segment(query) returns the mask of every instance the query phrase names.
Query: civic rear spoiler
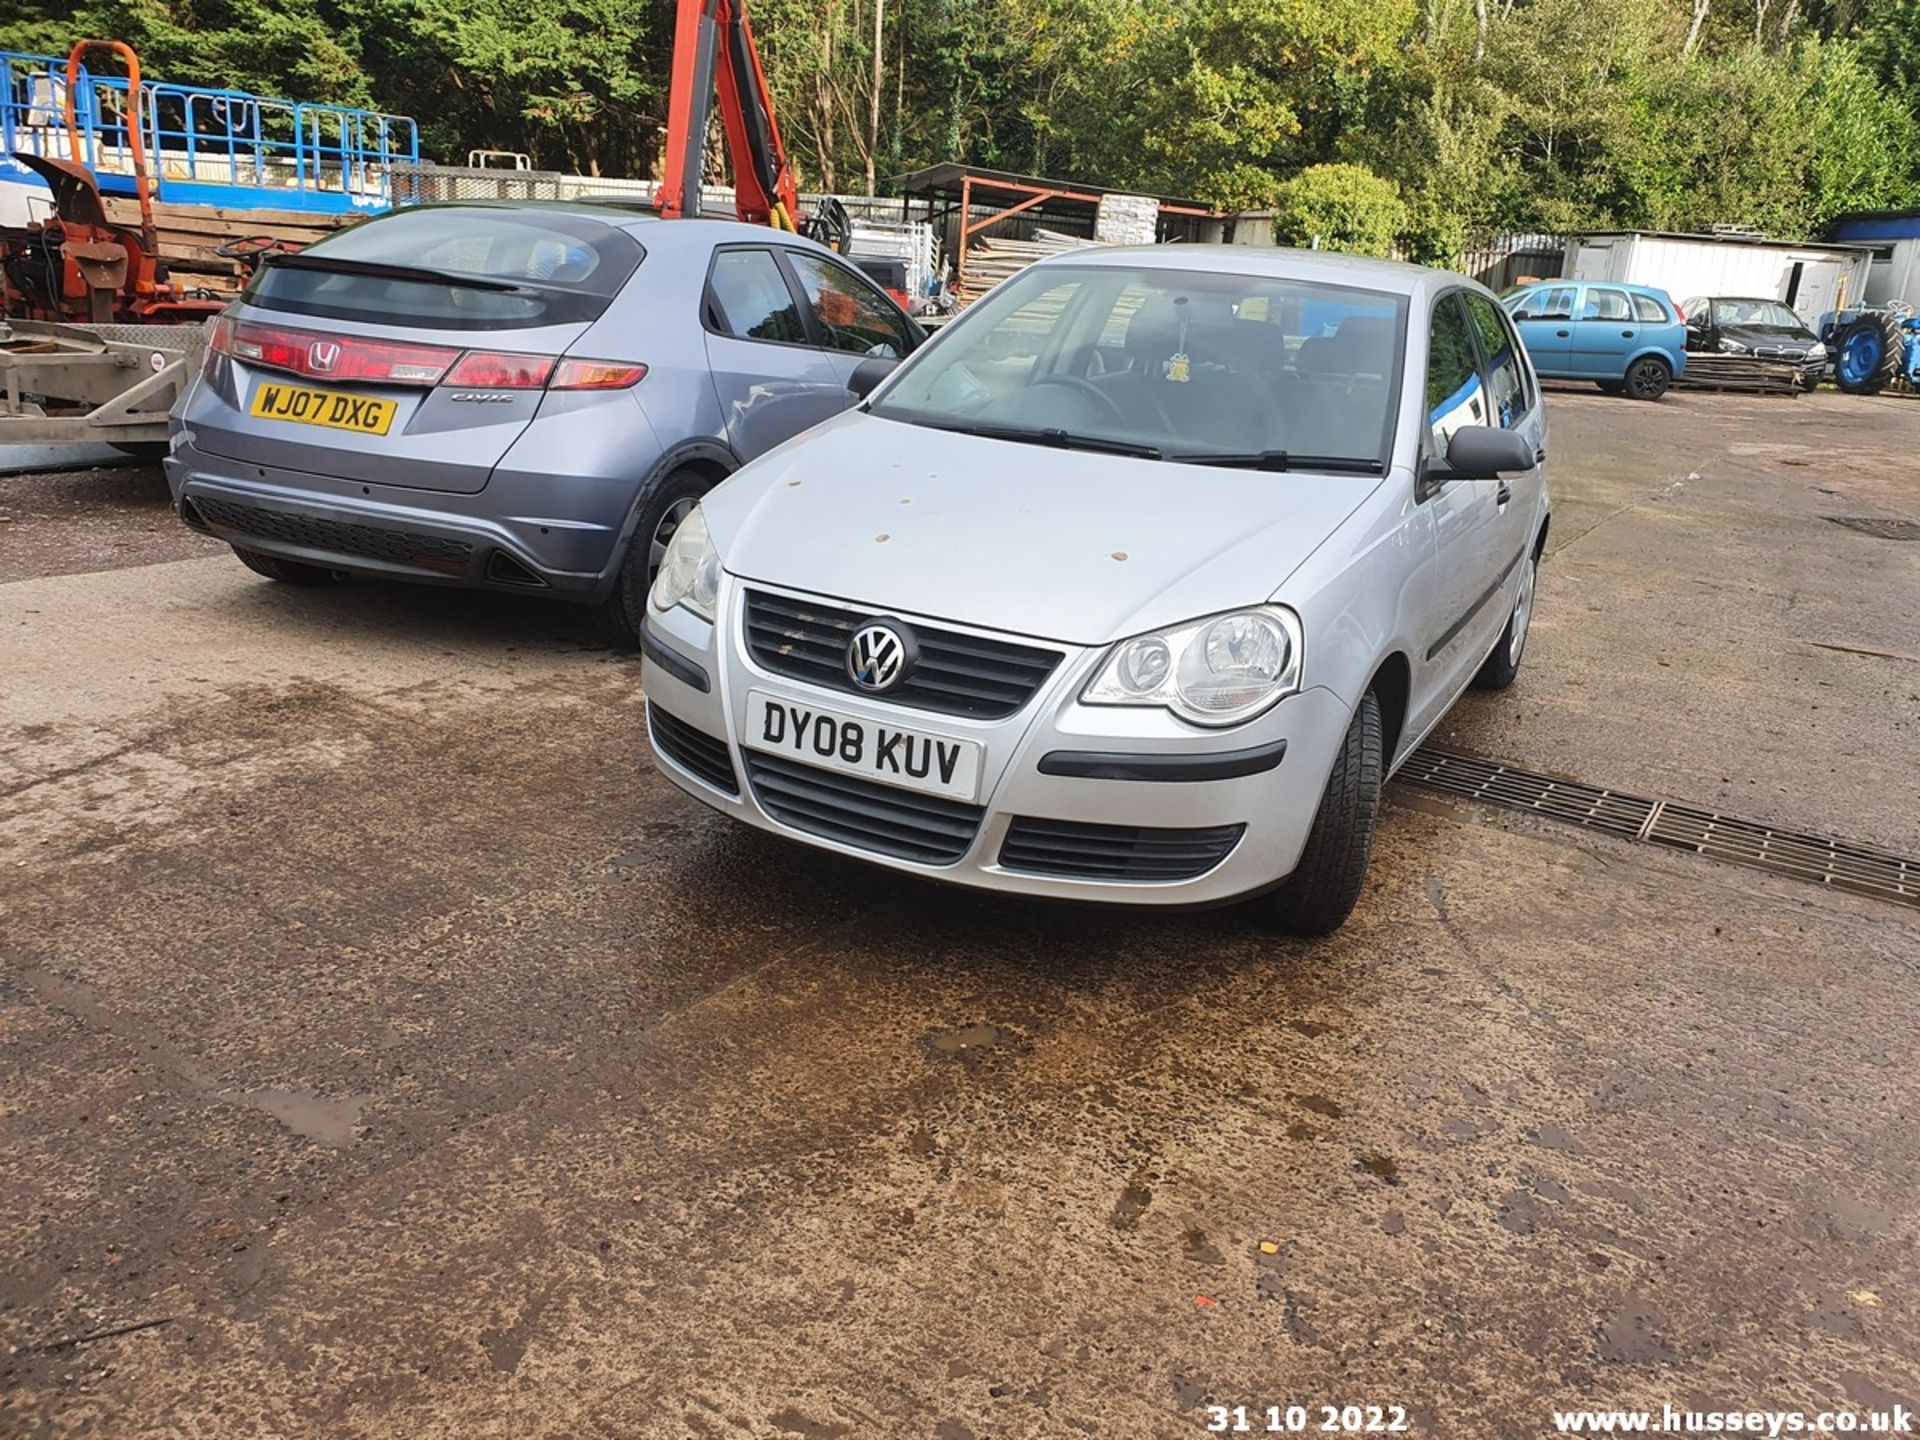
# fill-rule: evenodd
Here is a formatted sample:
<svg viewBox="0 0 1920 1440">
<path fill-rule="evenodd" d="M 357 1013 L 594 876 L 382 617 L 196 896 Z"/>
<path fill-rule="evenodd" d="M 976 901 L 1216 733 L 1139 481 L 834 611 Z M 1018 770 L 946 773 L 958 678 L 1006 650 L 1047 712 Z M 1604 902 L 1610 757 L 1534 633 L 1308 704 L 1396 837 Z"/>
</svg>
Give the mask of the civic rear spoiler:
<svg viewBox="0 0 1920 1440">
<path fill-rule="evenodd" d="M 537 288 L 522 283 L 412 266 L 357 260 L 307 252 L 269 253 L 263 257 L 264 264 L 271 267 L 351 274 L 414 283 L 438 284 L 499 293 L 533 293 Z"/>
</svg>

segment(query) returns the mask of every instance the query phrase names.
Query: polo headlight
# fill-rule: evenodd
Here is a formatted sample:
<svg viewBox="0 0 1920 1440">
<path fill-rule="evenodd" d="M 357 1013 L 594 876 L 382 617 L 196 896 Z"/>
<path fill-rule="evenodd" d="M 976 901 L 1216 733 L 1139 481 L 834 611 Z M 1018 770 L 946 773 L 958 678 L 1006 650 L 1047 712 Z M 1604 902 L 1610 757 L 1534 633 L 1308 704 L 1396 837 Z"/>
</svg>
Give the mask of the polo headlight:
<svg viewBox="0 0 1920 1440">
<path fill-rule="evenodd" d="M 669 541 L 650 594 L 650 603 L 654 609 L 663 613 L 680 605 L 711 623 L 714 617 L 720 568 L 719 557 L 712 544 L 701 508 L 696 506 L 675 530 Z"/>
<path fill-rule="evenodd" d="M 1264 606 L 1218 615 L 1122 641 L 1113 648 L 1080 695 L 1085 704 L 1165 708 L 1199 726 L 1226 726 L 1253 718 L 1299 688 L 1303 639 L 1297 615 L 1282 606 Z"/>
</svg>

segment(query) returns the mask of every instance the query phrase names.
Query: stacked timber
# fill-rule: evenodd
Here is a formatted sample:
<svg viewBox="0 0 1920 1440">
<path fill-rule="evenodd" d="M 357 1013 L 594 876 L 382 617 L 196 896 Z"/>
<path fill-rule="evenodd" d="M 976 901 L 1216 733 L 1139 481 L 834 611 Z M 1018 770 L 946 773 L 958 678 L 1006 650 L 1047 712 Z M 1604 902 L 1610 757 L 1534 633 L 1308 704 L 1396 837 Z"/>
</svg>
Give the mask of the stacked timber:
<svg viewBox="0 0 1920 1440">
<path fill-rule="evenodd" d="M 1804 390 L 1801 368 L 1796 364 L 1776 360 L 1719 354 L 1690 352 L 1686 358 L 1686 368 L 1678 383 L 1692 388 L 1798 395 Z"/>
<path fill-rule="evenodd" d="M 964 271 L 958 278 L 958 299 L 963 306 L 971 303 L 1003 280 L 1038 260 L 1062 252 L 1086 247 L 1094 243 L 1086 239 L 1037 228 L 1032 239 L 1024 240 L 1002 238 L 973 240 L 968 246 Z"/>
<path fill-rule="evenodd" d="M 333 215 L 302 211 L 251 209 L 173 204 L 155 201 L 153 208 L 161 259 L 170 270 L 176 284 L 188 290 L 199 289 L 222 295 L 237 293 L 243 282 L 239 262 L 219 255 L 216 248 L 229 242 L 268 237 L 301 247 L 364 217 L 355 214 Z M 109 219 L 116 224 L 137 228 L 141 222 L 137 200 L 109 195 L 105 199 Z"/>
</svg>

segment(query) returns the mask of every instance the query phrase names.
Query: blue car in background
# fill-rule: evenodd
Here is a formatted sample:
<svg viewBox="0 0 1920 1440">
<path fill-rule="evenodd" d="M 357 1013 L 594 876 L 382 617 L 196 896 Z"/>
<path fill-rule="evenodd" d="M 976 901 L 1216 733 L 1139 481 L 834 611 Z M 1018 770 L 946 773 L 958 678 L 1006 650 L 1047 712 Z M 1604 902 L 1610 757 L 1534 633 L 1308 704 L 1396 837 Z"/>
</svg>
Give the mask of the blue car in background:
<svg viewBox="0 0 1920 1440">
<path fill-rule="evenodd" d="M 1669 296 L 1660 289 L 1619 283 L 1554 280 L 1523 286 L 1501 297 L 1541 378 L 1592 380 L 1608 393 L 1657 401 L 1686 367 L 1685 321 Z"/>
</svg>

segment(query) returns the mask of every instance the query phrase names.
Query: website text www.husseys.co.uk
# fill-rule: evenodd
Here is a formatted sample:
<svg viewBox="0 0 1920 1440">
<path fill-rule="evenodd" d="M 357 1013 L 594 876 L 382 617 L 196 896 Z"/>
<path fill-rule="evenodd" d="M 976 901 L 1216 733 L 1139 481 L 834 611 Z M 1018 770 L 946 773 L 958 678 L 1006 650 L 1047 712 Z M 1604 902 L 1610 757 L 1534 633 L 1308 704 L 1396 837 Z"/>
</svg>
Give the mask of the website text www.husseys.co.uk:
<svg viewBox="0 0 1920 1440">
<path fill-rule="evenodd" d="M 1665 1405 L 1660 1411 L 1634 1410 L 1555 1411 L 1552 1416 L 1556 1433 L 1583 1435 L 1634 1434 L 1684 1434 L 1756 1436 L 1903 1435 L 1916 1433 L 1914 1413 L 1898 1403 L 1889 1411 L 1830 1411 L 1694 1410 Z"/>
</svg>

